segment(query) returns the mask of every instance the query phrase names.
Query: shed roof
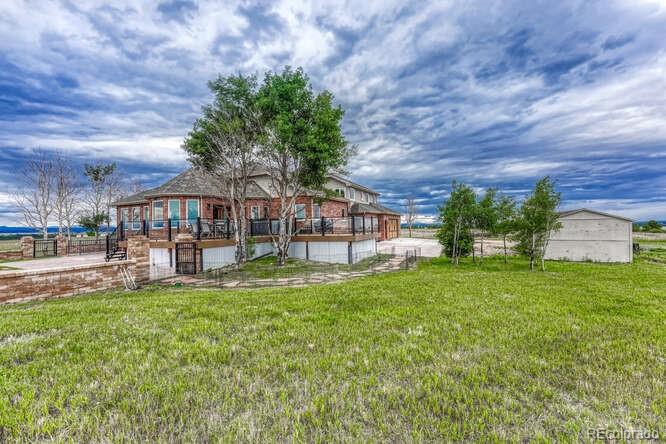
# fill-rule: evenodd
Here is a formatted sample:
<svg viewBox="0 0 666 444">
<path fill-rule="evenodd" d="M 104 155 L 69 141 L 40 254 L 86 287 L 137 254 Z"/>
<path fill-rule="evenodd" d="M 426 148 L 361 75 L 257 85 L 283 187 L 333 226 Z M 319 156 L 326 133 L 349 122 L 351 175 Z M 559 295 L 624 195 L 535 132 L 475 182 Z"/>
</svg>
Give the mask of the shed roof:
<svg viewBox="0 0 666 444">
<path fill-rule="evenodd" d="M 562 218 L 576 214 L 582 212 L 587 212 L 608 217 L 633 222 L 633 220 L 625 217 L 620 216 L 599 211 L 585 208 L 563 211 L 559 212 L 559 217 Z"/>
</svg>

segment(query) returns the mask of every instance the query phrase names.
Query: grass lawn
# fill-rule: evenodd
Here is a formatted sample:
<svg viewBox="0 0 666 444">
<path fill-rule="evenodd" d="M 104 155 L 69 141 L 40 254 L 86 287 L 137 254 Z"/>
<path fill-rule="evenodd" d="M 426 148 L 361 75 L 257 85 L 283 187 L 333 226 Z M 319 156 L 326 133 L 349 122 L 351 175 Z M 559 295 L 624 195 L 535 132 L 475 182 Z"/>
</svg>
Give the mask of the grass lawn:
<svg viewBox="0 0 666 444">
<path fill-rule="evenodd" d="M 364 259 L 352 265 L 344 264 L 337 264 L 317 262 L 291 258 L 288 259 L 284 266 L 280 267 L 276 267 L 276 259 L 273 255 L 247 262 L 240 270 L 236 270 L 231 266 L 206 272 L 205 274 L 212 278 L 218 278 L 224 280 L 272 279 L 302 276 L 306 276 L 312 273 L 329 273 L 353 271 L 361 271 L 386 262 L 392 256 L 387 254 L 377 254 L 379 255 Z"/>
<path fill-rule="evenodd" d="M 529 273 L 525 261 L 513 258 L 509 266 L 494 258 L 480 266 L 466 263 L 454 269 L 444 258 L 420 264 L 418 269 L 363 278 L 336 285 L 239 291 L 148 288 L 134 293 L 111 292 L 73 298 L 0 307 L 0 440 L 197 440 L 288 441 L 523 440 L 533 438 L 570 441 L 585 438 L 588 427 L 647 429 L 666 435 L 666 266 L 639 258 L 634 265 L 548 263 L 549 271 Z"/>
<path fill-rule="evenodd" d="M 12 251 L 19 250 L 20 248 L 20 240 L 16 239 L 0 239 L 0 251 Z"/>
</svg>

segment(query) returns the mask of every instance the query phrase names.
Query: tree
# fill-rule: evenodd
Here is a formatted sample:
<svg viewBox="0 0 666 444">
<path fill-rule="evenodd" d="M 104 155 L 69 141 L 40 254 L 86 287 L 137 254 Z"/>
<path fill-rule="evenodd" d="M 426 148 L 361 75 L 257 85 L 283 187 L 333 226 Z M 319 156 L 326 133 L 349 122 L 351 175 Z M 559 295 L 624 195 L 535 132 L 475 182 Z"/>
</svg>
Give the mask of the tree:
<svg viewBox="0 0 666 444">
<path fill-rule="evenodd" d="M 475 216 L 476 227 L 479 231 L 481 239 L 480 254 L 481 261 L 483 261 L 484 253 L 484 239 L 486 234 L 492 235 L 496 233 L 497 226 L 499 217 L 498 213 L 497 198 L 497 190 L 492 188 L 488 188 L 476 207 L 476 218 Z"/>
<path fill-rule="evenodd" d="M 517 223 L 517 231 L 516 235 L 518 242 L 516 249 L 530 258 L 530 269 L 534 270 L 536 260 L 541 260 L 541 269 L 545 272 L 545 264 L 544 257 L 551 233 L 562 227 L 557 210 L 561 200 L 560 193 L 556 192 L 552 180 L 547 176 L 537 182 L 533 193 L 527 197 L 521 206 Z"/>
<path fill-rule="evenodd" d="M 54 158 L 54 185 L 55 189 L 54 210 L 58 226 L 58 233 L 61 235 L 66 233 L 68 239 L 71 238 L 71 228 L 75 223 L 77 216 L 79 193 L 80 188 L 76 173 L 70 164 L 70 160 L 59 154 Z"/>
<path fill-rule="evenodd" d="M 118 194 L 119 188 L 116 173 L 116 162 L 106 163 L 99 162 L 95 164 L 86 164 L 84 174 L 88 179 L 90 187 L 85 199 L 87 206 L 87 220 L 97 220 L 98 215 L 103 214 L 104 218 L 95 230 L 96 234 L 96 238 L 98 238 L 101 224 L 106 222 L 107 230 L 110 225 L 110 218 L 111 204 Z"/>
<path fill-rule="evenodd" d="M 497 218 L 496 233 L 502 236 L 503 241 L 504 261 L 506 264 L 507 260 L 507 237 L 514 231 L 516 223 L 515 224 L 516 214 L 516 201 L 510 196 L 502 195 L 497 200 L 496 204 Z"/>
<path fill-rule="evenodd" d="M 442 221 L 442 225 L 437 233 L 437 237 L 440 243 L 444 246 L 445 254 L 450 257 L 453 263 L 458 264 L 460 256 L 466 256 L 470 254 L 473 248 L 473 239 L 471 230 L 473 226 L 476 210 L 476 196 L 472 188 L 462 183 L 456 183 L 455 180 L 452 184 L 452 188 L 450 197 L 440 209 L 440 217 Z"/>
<path fill-rule="evenodd" d="M 658 233 L 663 231 L 662 228 L 661 224 L 655 220 L 649 220 L 649 221 L 645 223 L 642 227 L 642 231 L 647 232 L 653 232 Z"/>
<path fill-rule="evenodd" d="M 48 239 L 48 224 L 54 210 L 54 163 L 52 159 L 47 156 L 45 152 L 39 151 L 36 155 L 34 159 L 28 161 L 21 174 L 21 183 L 15 195 L 15 202 L 20 211 L 27 226 L 40 230 L 44 239 Z"/>
<path fill-rule="evenodd" d="M 217 178 L 222 187 L 221 193 L 229 200 L 234 226 L 234 236 L 236 247 L 235 264 L 239 265 L 247 261 L 247 237 L 246 202 L 252 175 L 258 164 L 259 141 L 263 130 L 257 106 L 257 95 L 258 89 L 256 77 L 239 75 L 219 78 L 209 83 L 209 87 L 215 95 L 214 104 L 203 107 L 203 115 L 196 121 L 183 146 L 189 155 L 189 160 L 194 166 L 202 168 Z"/>
<path fill-rule="evenodd" d="M 333 105 L 333 95 L 327 91 L 314 95 L 309 79 L 300 68 L 296 70 L 287 67 L 280 73 L 267 73 L 258 94 L 258 103 L 265 132 L 263 137 L 260 154 L 261 164 L 270 177 L 270 190 L 278 199 L 279 226 L 277 236 L 271 235 L 278 259 L 278 265 L 284 265 L 294 228 L 288 228 L 288 223 L 294 215 L 296 198 L 305 190 L 322 191 L 329 173 L 345 166 L 352 151 L 348 145 L 342 133 L 341 122 L 344 113 L 341 107 Z"/>
<path fill-rule="evenodd" d="M 417 207 L 415 199 L 412 197 L 408 197 L 405 201 L 405 219 L 408 225 L 409 233 L 409 237 L 412 238 L 412 227 L 417 217 Z"/>
<path fill-rule="evenodd" d="M 98 239 L 101 225 L 107 220 L 107 215 L 103 212 L 99 213 L 92 213 L 87 215 L 83 215 L 79 218 L 78 223 L 81 227 L 85 228 L 88 232 L 94 232 L 96 239 Z"/>
</svg>

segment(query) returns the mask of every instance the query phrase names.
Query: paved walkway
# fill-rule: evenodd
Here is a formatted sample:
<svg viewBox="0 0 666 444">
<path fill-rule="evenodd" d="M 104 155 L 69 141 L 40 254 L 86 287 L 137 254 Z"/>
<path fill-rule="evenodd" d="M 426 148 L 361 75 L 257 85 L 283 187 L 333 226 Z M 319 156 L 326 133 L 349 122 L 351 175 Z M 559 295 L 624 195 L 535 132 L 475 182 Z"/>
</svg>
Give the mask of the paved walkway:
<svg viewBox="0 0 666 444">
<path fill-rule="evenodd" d="M 379 253 L 383 252 L 399 254 L 403 254 L 408 250 L 417 248 L 420 249 L 420 257 L 439 257 L 442 252 L 442 247 L 436 239 L 414 238 L 409 238 L 402 237 L 380 242 L 377 245 Z"/>
<path fill-rule="evenodd" d="M 0 263 L 0 266 L 10 267 L 13 269 L 0 270 L 0 273 L 13 272 L 21 270 L 41 270 L 54 269 L 82 265 L 96 264 L 104 261 L 105 253 L 93 253 L 89 254 L 53 257 L 27 260 L 15 261 Z"/>
<path fill-rule="evenodd" d="M 263 287 L 298 287 L 315 284 L 320 284 L 335 283 L 354 278 L 404 269 L 406 265 L 404 256 L 396 256 L 391 258 L 386 262 L 374 266 L 366 270 L 352 271 L 340 271 L 332 273 L 319 272 L 315 272 L 302 276 L 287 277 L 283 278 L 263 279 L 233 280 L 225 281 L 221 279 L 205 279 L 200 276 L 188 275 L 181 275 L 160 281 L 161 283 L 168 284 L 180 283 L 186 285 L 210 287 L 236 288 Z"/>
</svg>

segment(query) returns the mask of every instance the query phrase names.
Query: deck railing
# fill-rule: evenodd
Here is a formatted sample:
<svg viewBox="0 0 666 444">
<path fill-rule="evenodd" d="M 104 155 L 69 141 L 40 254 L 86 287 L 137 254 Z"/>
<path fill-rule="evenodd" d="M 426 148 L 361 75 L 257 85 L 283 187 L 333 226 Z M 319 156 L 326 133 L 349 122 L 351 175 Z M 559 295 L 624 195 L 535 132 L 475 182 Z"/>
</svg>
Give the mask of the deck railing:
<svg viewBox="0 0 666 444">
<path fill-rule="evenodd" d="M 190 219 L 171 219 L 142 221 L 125 223 L 121 221 L 116 231 L 118 240 L 124 240 L 129 236 L 144 235 L 152 239 L 173 241 L 178 233 L 189 233 L 195 240 L 216 239 L 229 239 L 234 237 L 235 225 L 231 219 L 211 219 L 198 217 Z M 294 235 L 344 235 L 371 234 L 380 232 L 377 216 L 349 216 L 332 218 L 326 217 L 288 220 L 284 229 Z M 250 236 L 277 235 L 280 231 L 281 219 L 247 219 L 247 231 Z"/>
</svg>

